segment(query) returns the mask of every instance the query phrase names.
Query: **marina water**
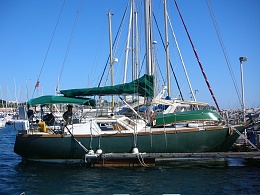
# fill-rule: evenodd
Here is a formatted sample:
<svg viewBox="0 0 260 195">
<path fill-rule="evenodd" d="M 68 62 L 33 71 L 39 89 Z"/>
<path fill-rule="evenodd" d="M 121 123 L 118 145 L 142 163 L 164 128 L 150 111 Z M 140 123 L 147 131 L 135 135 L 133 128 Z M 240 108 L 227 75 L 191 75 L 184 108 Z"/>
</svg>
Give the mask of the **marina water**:
<svg viewBox="0 0 260 195">
<path fill-rule="evenodd" d="M 253 164 L 248 164 L 244 159 L 229 159 L 216 161 L 207 161 L 203 160 L 197 161 L 188 161 L 190 160 L 177 161 L 170 164 L 160 164 L 154 167 L 113 168 L 109 167 L 89 168 L 81 164 L 69 164 L 71 165 L 59 164 L 28 163 L 22 162 L 21 158 L 13 152 L 16 132 L 8 128 L 0 129 L 0 194 L 260 194 L 260 167 L 257 163 Z"/>
</svg>

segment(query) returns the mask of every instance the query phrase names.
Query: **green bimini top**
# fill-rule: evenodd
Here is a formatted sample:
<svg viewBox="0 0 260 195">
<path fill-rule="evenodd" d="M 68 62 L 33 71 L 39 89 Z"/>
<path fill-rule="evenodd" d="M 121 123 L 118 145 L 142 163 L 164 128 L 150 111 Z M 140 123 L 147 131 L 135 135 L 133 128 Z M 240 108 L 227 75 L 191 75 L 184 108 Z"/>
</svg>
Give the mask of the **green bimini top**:
<svg viewBox="0 0 260 195">
<path fill-rule="evenodd" d="M 146 97 L 150 97 L 153 98 L 154 94 L 154 79 L 152 75 L 147 75 L 145 74 L 140 78 L 128 83 L 116 85 L 114 86 L 96 87 L 92 88 L 72 89 L 66 90 L 60 90 L 60 93 L 67 97 L 88 96 L 92 96 L 96 95 L 100 96 L 111 95 L 134 95 L 134 94 Z"/>
<path fill-rule="evenodd" d="M 37 98 L 32 99 L 27 103 L 31 106 L 47 104 L 77 104 L 86 105 L 95 106 L 95 100 L 90 98 L 73 98 L 69 97 L 59 96 L 45 95 L 47 96 L 41 96 Z"/>
<path fill-rule="evenodd" d="M 156 116 L 156 126 L 162 126 L 168 124 L 172 124 L 181 122 L 196 121 L 218 121 L 222 120 L 222 117 L 217 113 L 210 110 L 197 110 L 193 111 L 177 112 L 165 114 L 160 114 Z"/>
</svg>

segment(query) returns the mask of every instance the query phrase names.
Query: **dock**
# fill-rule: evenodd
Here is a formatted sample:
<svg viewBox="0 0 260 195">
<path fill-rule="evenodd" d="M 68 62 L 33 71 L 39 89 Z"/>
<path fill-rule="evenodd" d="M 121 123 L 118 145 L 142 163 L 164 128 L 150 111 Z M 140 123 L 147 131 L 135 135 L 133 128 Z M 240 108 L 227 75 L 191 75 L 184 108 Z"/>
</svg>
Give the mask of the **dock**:
<svg viewBox="0 0 260 195">
<path fill-rule="evenodd" d="M 205 160 L 205 159 L 214 161 L 215 160 L 231 158 L 239 158 L 247 160 L 256 162 L 260 164 L 260 151 L 256 151 L 252 152 L 221 152 L 189 153 L 118 153 L 96 154 L 85 154 L 85 163 L 89 166 L 93 167 L 100 166 L 154 166 L 163 162 L 164 164 L 173 162 L 177 160 L 179 161 L 182 160 Z"/>
</svg>

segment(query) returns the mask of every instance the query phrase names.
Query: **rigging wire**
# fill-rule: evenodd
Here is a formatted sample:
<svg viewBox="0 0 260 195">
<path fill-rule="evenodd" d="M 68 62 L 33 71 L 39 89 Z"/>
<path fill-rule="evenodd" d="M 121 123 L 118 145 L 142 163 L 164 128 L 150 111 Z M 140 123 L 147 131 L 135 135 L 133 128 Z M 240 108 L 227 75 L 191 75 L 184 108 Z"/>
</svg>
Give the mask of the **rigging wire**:
<svg viewBox="0 0 260 195">
<path fill-rule="evenodd" d="M 94 69 L 97 65 L 97 60 L 99 55 L 101 51 L 100 47 L 101 49 L 101 43 L 105 41 L 103 41 L 104 38 L 105 30 L 105 26 L 103 23 L 102 27 L 103 25 L 103 28 L 101 32 L 102 32 L 101 38 L 100 39 L 98 45 L 97 51 L 95 57 L 94 62 L 92 66 L 91 72 L 89 73 L 93 73 L 94 71 Z M 92 74 L 91 76 L 93 76 Z M 90 87 L 89 85 L 88 87 Z M 90 81 L 90 78 L 89 79 Z"/>
<path fill-rule="evenodd" d="M 53 39 L 57 29 L 58 24 L 60 20 L 61 14 L 62 14 L 65 3 L 65 0 L 64 0 L 62 6 L 62 7 L 59 14 L 58 19 L 55 26 L 50 42 L 45 56 L 43 63 L 41 67 L 40 72 L 38 76 L 37 80 L 33 93 L 32 97 L 33 97 L 36 89 L 39 85 L 39 82 L 41 74 L 47 58 L 50 48 L 52 44 Z"/>
<path fill-rule="evenodd" d="M 146 55 L 145 53 L 142 61 L 141 66 L 138 73 L 138 79 L 140 77 L 141 73 L 142 70 L 145 62 Z"/>
<path fill-rule="evenodd" d="M 159 70 L 159 72 L 162 78 L 164 85 L 166 82 L 164 78 L 163 75 L 161 68 L 158 64 L 157 58 L 156 60 L 155 58 L 157 66 Z"/>
<path fill-rule="evenodd" d="M 220 111 L 220 109 L 216 99 L 210 85 L 208 80 L 201 63 L 197 53 L 194 45 L 192 41 L 186 26 L 184 22 L 184 20 L 181 14 L 178 6 L 176 0 L 174 0 L 177 10 L 181 19 L 182 23 L 184 27 L 188 37 L 194 53 L 200 68 L 202 73 L 204 77 L 204 79 L 206 83 L 212 97 L 215 103 L 218 110 L 219 113 Z"/>
<path fill-rule="evenodd" d="M 115 38 L 113 42 L 112 46 L 114 49 L 114 46 L 116 42 L 118 36 L 121 31 L 122 25 L 124 21 L 128 7 L 127 5 L 123 16 L 123 17 L 121 21 L 119 30 L 118 30 Z M 102 79 L 103 79 L 104 75 L 105 72 L 110 58 L 108 55 L 107 61 L 103 70 L 100 80 L 99 79 L 98 87 L 100 87 Z"/>
<path fill-rule="evenodd" d="M 207 3 L 210 13 L 215 29 L 221 46 L 225 59 L 229 69 L 229 71 L 231 75 L 235 89 L 236 89 L 236 92 L 238 96 L 241 106 L 242 104 L 241 98 L 238 88 L 233 71 L 227 54 L 222 37 L 220 33 L 216 19 L 211 5 L 210 2 L 210 0 L 207 0 Z"/>
<path fill-rule="evenodd" d="M 81 9 L 83 2 L 83 0 L 81 0 L 79 4 L 75 19 L 73 25 L 72 31 L 71 32 L 69 41 L 66 51 L 64 59 L 60 73 L 59 78 L 59 79 L 56 89 L 60 90 L 59 89 L 60 81 L 63 71 L 67 58 L 71 44 L 73 36 L 77 21 L 80 9 Z"/>
<path fill-rule="evenodd" d="M 167 18 L 170 25 L 171 30 L 174 38 L 175 44 L 177 48 L 178 53 L 182 64 L 185 75 L 190 89 L 190 92 L 194 101 L 198 101 L 196 99 L 196 97 L 193 91 L 189 78 L 183 58 L 178 44 L 176 36 L 174 32 L 170 18 L 168 12 L 167 14 Z"/>
<path fill-rule="evenodd" d="M 120 38 L 122 33 L 123 27 L 123 23 L 125 20 L 124 21 L 125 17 L 125 16 L 124 14 L 122 21 L 122 23 L 120 25 L 119 32 L 118 30 L 117 36 L 113 45 L 112 44 L 113 54 L 116 53 L 119 43 Z M 111 73 L 110 74 L 111 69 L 111 65 L 110 64 L 110 68 L 106 78 L 105 84 L 105 86 L 108 80 L 108 78 Z M 107 59 L 110 59 L 110 55 L 109 58 Z"/>
<path fill-rule="evenodd" d="M 181 97 L 181 100 L 184 100 L 180 87 L 175 73 L 173 69 L 171 61 L 169 60 L 170 61 L 170 65 L 174 78 L 178 89 Z M 159 28 L 157 21 L 155 17 L 154 12 L 153 15 L 157 29 L 158 29 L 158 32 L 160 36 L 164 49 L 166 50 L 166 47 L 164 42 L 160 31 Z"/>
</svg>

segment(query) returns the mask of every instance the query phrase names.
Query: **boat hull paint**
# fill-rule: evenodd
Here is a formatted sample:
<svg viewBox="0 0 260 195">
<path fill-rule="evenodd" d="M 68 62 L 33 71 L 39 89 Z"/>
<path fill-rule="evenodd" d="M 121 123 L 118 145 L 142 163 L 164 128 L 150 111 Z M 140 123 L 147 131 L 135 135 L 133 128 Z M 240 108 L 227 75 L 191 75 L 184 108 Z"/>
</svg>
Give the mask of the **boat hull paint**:
<svg viewBox="0 0 260 195">
<path fill-rule="evenodd" d="M 213 111 L 209 110 L 194 110 L 192 111 L 180 112 L 176 112 L 165 114 L 161 114 L 156 116 L 156 126 L 162 126 L 166 124 L 173 124 L 181 122 L 190 121 L 221 121 L 221 116 L 217 113 Z"/>
<path fill-rule="evenodd" d="M 134 137 L 133 134 L 124 134 L 108 135 L 101 137 L 92 137 L 85 135 L 81 135 L 75 136 L 75 139 L 69 135 L 42 135 L 18 134 L 15 141 L 14 152 L 21 156 L 23 159 L 32 160 L 76 160 L 82 159 L 86 153 L 80 145 L 74 140 L 77 140 L 88 149 L 91 149 L 95 151 L 100 147 L 104 153 L 131 153 L 134 146 L 135 139 L 136 141 L 136 146 L 139 150 L 139 152 L 154 153 L 188 153 L 211 152 L 225 152 L 229 150 L 232 145 L 237 139 L 239 136 L 236 132 L 230 133 L 230 128 L 220 128 L 222 129 L 201 130 L 189 132 L 178 132 L 164 133 L 163 131 L 150 134 L 149 132 L 145 133 L 139 133 L 139 135 Z M 244 126 L 235 126 L 236 129 L 241 132 L 244 130 Z"/>
</svg>

